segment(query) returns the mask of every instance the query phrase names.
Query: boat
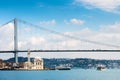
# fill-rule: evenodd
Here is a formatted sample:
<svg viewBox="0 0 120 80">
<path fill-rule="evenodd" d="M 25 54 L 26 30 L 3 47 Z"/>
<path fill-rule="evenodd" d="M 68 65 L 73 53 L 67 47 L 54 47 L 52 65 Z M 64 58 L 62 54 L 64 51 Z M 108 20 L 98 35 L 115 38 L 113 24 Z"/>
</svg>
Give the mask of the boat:
<svg viewBox="0 0 120 80">
<path fill-rule="evenodd" d="M 56 68 L 54 69 L 59 70 L 71 70 L 71 67 L 67 66 L 59 65 L 61 66 L 56 66 Z"/>
<path fill-rule="evenodd" d="M 97 68 L 97 70 L 102 71 L 106 69 L 105 65 L 98 65 Z"/>
</svg>

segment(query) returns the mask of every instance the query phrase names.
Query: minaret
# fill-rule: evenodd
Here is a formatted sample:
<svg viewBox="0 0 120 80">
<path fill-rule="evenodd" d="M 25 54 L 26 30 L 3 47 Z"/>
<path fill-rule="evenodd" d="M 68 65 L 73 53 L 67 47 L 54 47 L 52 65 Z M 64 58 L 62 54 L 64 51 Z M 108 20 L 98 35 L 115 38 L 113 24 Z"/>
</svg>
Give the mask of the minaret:
<svg viewBox="0 0 120 80">
<path fill-rule="evenodd" d="M 28 55 L 27 53 L 28 57 L 28 62 L 30 62 L 30 49 L 28 49 Z"/>
</svg>

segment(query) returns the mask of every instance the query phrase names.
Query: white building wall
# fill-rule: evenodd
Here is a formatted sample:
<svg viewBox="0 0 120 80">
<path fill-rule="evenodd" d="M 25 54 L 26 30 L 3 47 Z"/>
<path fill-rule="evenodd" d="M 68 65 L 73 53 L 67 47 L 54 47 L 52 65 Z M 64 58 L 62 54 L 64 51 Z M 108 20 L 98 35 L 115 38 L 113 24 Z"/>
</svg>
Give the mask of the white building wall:
<svg viewBox="0 0 120 80">
<path fill-rule="evenodd" d="M 44 68 L 43 63 L 43 59 L 41 59 L 35 58 L 33 62 L 33 65 L 32 69 L 43 70 Z"/>
</svg>

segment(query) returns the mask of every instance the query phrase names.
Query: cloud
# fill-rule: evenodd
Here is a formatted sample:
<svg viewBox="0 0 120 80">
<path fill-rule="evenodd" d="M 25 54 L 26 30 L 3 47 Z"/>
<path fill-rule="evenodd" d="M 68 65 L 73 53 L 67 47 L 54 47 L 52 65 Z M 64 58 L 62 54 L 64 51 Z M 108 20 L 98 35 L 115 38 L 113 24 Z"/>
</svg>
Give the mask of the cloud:
<svg viewBox="0 0 120 80">
<path fill-rule="evenodd" d="M 19 50 L 23 50 L 32 49 L 38 49 L 45 48 L 46 41 L 44 37 L 38 36 L 40 37 L 36 36 L 30 36 L 32 37 L 27 37 L 27 39 L 25 40 L 19 40 L 18 43 Z"/>
<path fill-rule="evenodd" d="M 40 25 L 55 25 L 56 24 L 56 20 L 52 19 L 54 20 L 44 21 L 40 21 Z"/>
<path fill-rule="evenodd" d="M 73 24 L 80 25 L 84 24 L 84 21 L 80 20 L 78 20 L 74 18 L 75 19 L 71 19 L 70 22 Z"/>
<path fill-rule="evenodd" d="M 50 34 L 38 35 L 38 32 L 36 36 L 35 34 L 37 33 L 33 34 L 29 34 L 32 36 L 27 36 L 24 38 L 25 35 L 29 35 L 28 34 L 24 34 L 21 40 L 20 38 L 18 44 L 20 50 L 35 49 L 92 49 L 119 49 L 119 48 L 107 46 L 98 45 L 87 42 L 83 42 L 82 40 L 74 39 L 75 38 L 70 38 L 55 34 Z M 116 45 L 119 45 L 120 43 L 120 36 L 119 38 L 120 30 L 120 22 L 115 22 L 114 24 L 102 25 L 100 29 L 101 30 L 95 31 L 90 30 L 92 29 L 86 28 L 73 32 L 65 32 L 62 34 L 69 35 L 80 38 L 80 39 L 84 39 L 94 41 L 105 43 Z M 98 54 L 88 53 L 72 53 L 68 54 L 62 53 L 59 54 L 55 53 L 45 53 L 47 54 L 41 53 L 42 54 L 36 53 L 31 56 L 38 56 L 38 54 L 42 57 L 65 57 L 72 58 L 85 57 L 90 58 L 107 59 L 120 59 L 116 53 L 115 54 L 111 53 L 107 54 L 106 53 L 104 54 L 103 52 L 103 56 L 99 52 Z M 9 50 L 14 49 L 13 46 L 13 35 L 9 36 L 11 35 L 9 34 L 13 34 L 13 24 L 10 24 L 5 27 L 0 28 L 0 38 L 1 36 L 0 43 L 0 50 Z M 109 57 L 105 58 L 107 57 L 105 56 L 111 56 Z M 45 36 L 43 35 L 47 35 L 47 37 Z M 27 29 L 28 31 L 30 30 L 28 29 Z M 23 53 L 22 56 L 24 56 Z M 8 59 L 8 56 L 7 57 Z"/>
<path fill-rule="evenodd" d="M 39 45 L 45 42 L 45 39 L 42 37 L 31 37 L 30 42 L 32 45 Z"/>
<path fill-rule="evenodd" d="M 97 8 L 105 11 L 112 12 L 117 12 L 115 13 L 119 12 L 120 4 L 120 0 L 75 0 L 75 4 L 80 4 L 78 3 L 82 4 L 87 8 Z"/>
<path fill-rule="evenodd" d="M 81 30 L 74 32 L 66 32 L 63 34 L 74 36 L 79 38 L 82 40 L 77 39 L 77 40 L 73 38 L 68 38 L 61 36 L 54 35 L 54 36 L 50 38 L 55 39 L 56 39 L 56 42 L 58 38 L 59 44 L 57 44 L 58 47 L 59 45 L 61 49 L 118 49 L 119 47 L 112 47 L 112 45 L 117 45 L 119 46 L 120 42 L 120 36 L 119 38 L 120 30 L 120 22 L 115 23 L 117 22 L 113 23 L 115 24 L 103 25 L 101 26 L 100 30 L 96 31 L 93 31 L 88 28 L 85 28 Z M 87 42 L 86 42 L 87 41 L 85 40 L 98 42 L 102 43 L 111 44 L 111 46 L 107 46 L 103 45 L 95 44 Z M 84 39 L 85 42 L 83 42 Z"/>
<path fill-rule="evenodd" d="M 70 21 L 64 20 L 64 23 L 69 24 L 79 25 L 83 25 L 85 22 L 83 20 L 79 20 L 79 19 L 74 18 L 72 19 L 68 20 Z"/>
<path fill-rule="evenodd" d="M 90 43 L 85 41 L 86 42 L 83 42 L 84 38 L 86 40 L 94 41 L 98 42 L 105 43 L 113 45 L 118 45 L 120 42 L 119 42 L 120 40 L 119 33 L 116 33 L 117 30 L 118 32 L 120 23 L 113 23 L 115 24 L 107 25 L 103 25 L 100 29 L 100 30 L 96 32 L 97 31 L 93 31 L 88 28 L 85 28 L 79 31 L 73 32 L 65 32 L 62 34 L 74 36 L 79 38 L 82 40 L 71 38 L 65 37 L 60 35 L 54 34 L 50 35 L 52 34 L 48 34 L 47 37 L 38 36 L 34 37 L 36 36 L 32 37 L 32 36 L 29 38 L 28 39 L 26 42 L 22 42 L 25 44 L 23 46 L 27 48 L 28 48 L 28 45 L 31 46 L 31 49 L 36 49 L 34 48 L 39 49 L 107 49 L 111 48 L 112 49 L 117 49 L 114 47 L 107 46 L 96 44 L 98 45 Z M 111 28 L 112 26 L 112 30 Z"/>
<path fill-rule="evenodd" d="M 13 23 L 10 23 L 6 25 L 1 27 L 0 30 L 0 43 L 1 47 L 0 45 L 0 50 L 13 50 L 13 42 L 14 34 L 13 36 L 14 32 L 14 28 Z"/>
<path fill-rule="evenodd" d="M 24 27 L 24 31 L 29 32 L 31 31 L 31 28 L 26 27 L 25 29 Z"/>
<path fill-rule="evenodd" d="M 109 25 L 105 25 L 101 26 L 101 29 L 99 29 L 103 32 L 116 33 L 120 33 L 120 23 L 119 22 L 115 22 L 114 24 Z"/>
</svg>

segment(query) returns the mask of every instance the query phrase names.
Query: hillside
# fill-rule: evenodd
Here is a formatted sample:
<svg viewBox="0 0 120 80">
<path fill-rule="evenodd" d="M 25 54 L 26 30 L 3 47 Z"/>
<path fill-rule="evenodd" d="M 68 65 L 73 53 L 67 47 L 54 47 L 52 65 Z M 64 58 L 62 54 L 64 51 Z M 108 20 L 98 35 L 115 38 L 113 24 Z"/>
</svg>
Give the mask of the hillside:
<svg viewBox="0 0 120 80">
<path fill-rule="evenodd" d="M 96 68 L 98 64 L 100 64 L 104 65 L 108 68 L 120 68 L 120 60 L 102 60 L 92 59 L 82 58 L 70 59 L 66 58 L 68 59 L 64 58 L 56 58 L 48 59 L 44 58 L 44 66 L 47 67 L 54 67 L 60 65 L 64 65 L 69 66 L 73 68 L 81 68 L 85 69 L 92 68 Z M 18 60 L 19 62 L 23 62 L 27 61 L 27 58 L 25 57 L 19 57 Z M 4 60 L 4 62 L 14 62 L 14 58 L 11 58 L 7 60 Z M 34 58 L 29 59 L 32 61 L 30 62 L 32 62 Z"/>
</svg>

